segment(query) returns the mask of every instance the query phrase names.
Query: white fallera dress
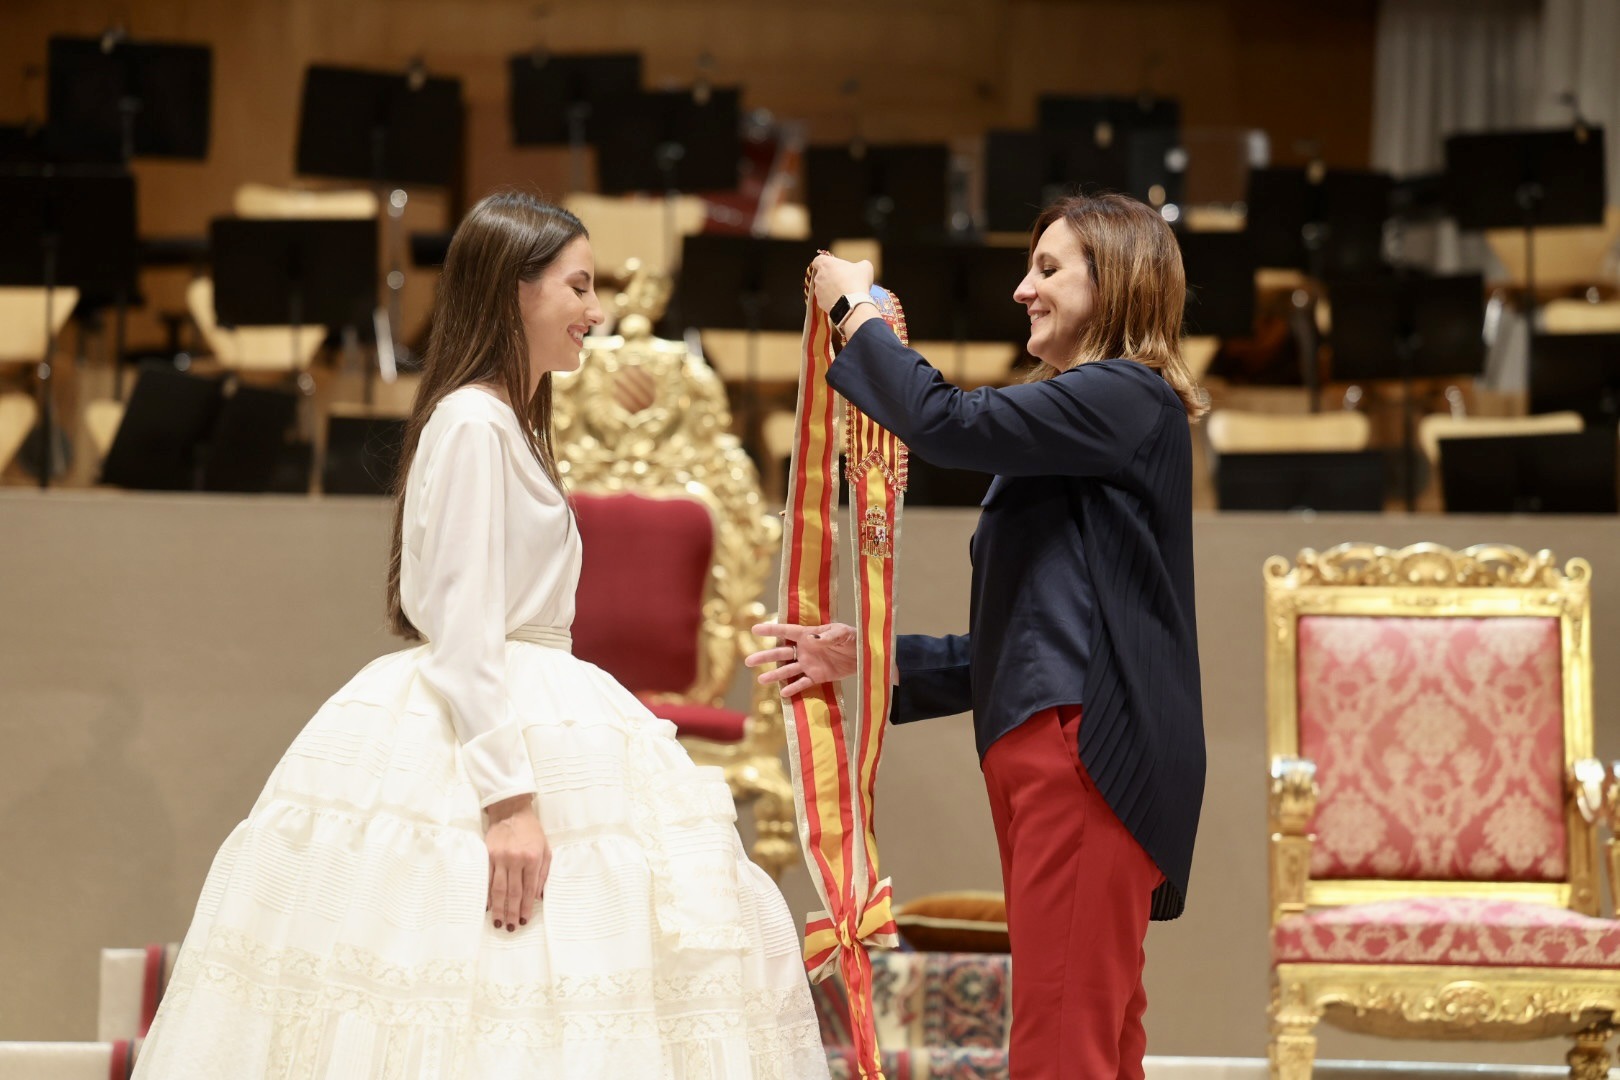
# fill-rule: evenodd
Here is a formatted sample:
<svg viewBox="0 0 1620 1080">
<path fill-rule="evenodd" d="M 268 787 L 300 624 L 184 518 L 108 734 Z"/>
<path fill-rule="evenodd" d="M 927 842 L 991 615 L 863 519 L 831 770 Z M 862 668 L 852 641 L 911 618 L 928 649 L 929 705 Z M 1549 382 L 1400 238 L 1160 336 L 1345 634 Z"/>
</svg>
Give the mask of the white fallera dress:
<svg viewBox="0 0 1620 1080">
<path fill-rule="evenodd" d="M 828 1074 L 792 917 L 773 881 L 744 856 L 731 797 L 719 769 L 694 766 L 673 731 L 605 673 L 568 650 L 582 552 L 564 499 L 529 453 L 516 415 L 494 396 L 469 386 L 448 395 L 427 423 L 409 475 L 403 532 L 402 605 L 429 644 L 376 659 L 320 709 L 280 761 L 247 819 L 230 834 L 213 863 L 166 995 L 134 1072 L 138 1080 L 394 1080 L 598 1080 L 602 1078 L 824 1078 Z M 496 931 L 486 909 L 488 869 L 481 806 L 532 790 L 554 855 L 543 897 L 527 927 Z"/>
</svg>

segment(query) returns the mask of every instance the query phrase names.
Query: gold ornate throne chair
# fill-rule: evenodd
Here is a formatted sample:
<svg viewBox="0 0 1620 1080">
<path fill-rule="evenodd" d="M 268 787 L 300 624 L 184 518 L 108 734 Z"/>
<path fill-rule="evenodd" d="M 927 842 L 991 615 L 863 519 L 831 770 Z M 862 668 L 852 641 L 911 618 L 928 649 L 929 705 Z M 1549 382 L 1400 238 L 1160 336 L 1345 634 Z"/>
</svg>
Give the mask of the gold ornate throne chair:
<svg viewBox="0 0 1620 1080">
<path fill-rule="evenodd" d="M 619 299 L 621 336 L 588 338 L 580 371 L 554 377 L 554 426 L 558 459 L 574 503 L 585 552 L 574 627 L 574 652 L 610 672 L 658 715 L 673 721 L 695 761 L 723 767 L 737 803 L 752 807 L 756 836 L 752 858 L 775 877 L 800 858 L 792 790 L 784 765 L 785 733 L 776 689 L 756 686 L 747 712 L 728 709 L 724 701 L 746 655 L 758 647 L 750 627 L 767 615 L 762 599 L 782 525 L 764 506 L 757 470 L 729 429 L 731 420 L 723 386 L 715 372 L 679 342 L 654 338 L 647 312 L 662 302 L 633 290 L 659 291 L 662 284 L 639 276 Z"/>
<path fill-rule="evenodd" d="M 1604 774 L 1593 754 L 1588 563 L 1503 547 L 1450 549 L 1424 544 L 1398 551 L 1350 544 L 1265 563 L 1270 780 L 1271 1076 L 1291 1080 L 1311 1076 L 1317 1021 L 1389 1037 L 1512 1040 L 1575 1036 L 1570 1076 L 1588 1080 L 1608 1075 L 1607 1039 L 1620 1004 L 1620 922 L 1598 918 L 1597 818 L 1604 808 Z"/>
</svg>

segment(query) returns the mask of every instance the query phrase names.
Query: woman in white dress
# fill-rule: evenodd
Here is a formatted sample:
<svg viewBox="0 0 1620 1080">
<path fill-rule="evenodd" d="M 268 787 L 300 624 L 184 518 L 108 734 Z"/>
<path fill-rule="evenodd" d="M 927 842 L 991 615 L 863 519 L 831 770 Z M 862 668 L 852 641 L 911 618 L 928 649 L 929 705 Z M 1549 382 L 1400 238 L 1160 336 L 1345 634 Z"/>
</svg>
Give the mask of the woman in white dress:
<svg viewBox="0 0 1620 1080">
<path fill-rule="evenodd" d="M 674 728 L 568 646 L 582 551 L 550 443 L 550 372 L 577 368 L 584 334 L 601 320 L 588 235 L 574 216 L 521 194 L 499 194 L 475 205 L 456 232 L 443 271 L 423 382 L 406 430 L 388 594 L 392 627 L 422 645 L 377 659 L 321 708 L 278 764 L 256 804 L 216 855 L 164 1000 L 134 1072 L 138 1080 L 452 1080 L 826 1078 L 827 1071 L 792 918 L 775 884 L 743 854 L 730 794 L 718 769 L 696 767 L 674 738 Z"/>
</svg>

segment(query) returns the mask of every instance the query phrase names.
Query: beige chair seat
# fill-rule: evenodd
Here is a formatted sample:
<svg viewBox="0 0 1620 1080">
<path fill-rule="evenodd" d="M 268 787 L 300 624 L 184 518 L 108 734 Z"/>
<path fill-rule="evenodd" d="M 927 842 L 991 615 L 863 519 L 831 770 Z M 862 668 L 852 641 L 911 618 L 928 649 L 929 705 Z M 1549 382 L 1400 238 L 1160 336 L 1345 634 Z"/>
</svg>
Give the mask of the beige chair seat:
<svg viewBox="0 0 1620 1080">
<path fill-rule="evenodd" d="M 36 363 L 44 358 L 48 338 L 45 326 L 48 291 L 42 288 L 0 287 L 0 362 Z M 61 286 L 51 298 L 51 336 L 59 334 L 72 314 L 79 297 L 79 289 Z"/>
<path fill-rule="evenodd" d="M 30 395 L 20 392 L 0 393 L 0 470 L 7 468 L 16 456 L 38 418 L 38 406 Z"/>
<path fill-rule="evenodd" d="M 379 200 L 375 193 L 362 189 L 319 190 L 281 187 L 251 183 L 238 187 L 234 200 L 235 214 L 245 218 L 304 219 L 369 219 L 378 216 Z"/>
<path fill-rule="evenodd" d="M 122 422 L 126 406 L 124 402 L 110 399 L 100 399 L 87 403 L 84 412 L 85 428 L 97 457 L 104 460 Z"/>
<path fill-rule="evenodd" d="M 260 372 L 290 372 L 308 370 L 327 335 L 326 327 L 318 325 L 299 327 L 284 326 L 225 328 L 218 323 L 215 312 L 213 283 L 210 277 L 198 277 L 191 282 L 187 291 L 188 309 L 210 351 L 224 368 L 237 371 Z"/>
<path fill-rule="evenodd" d="M 1359 452 L 1366 449 L 1370 438 L 1370 423 L 1364 414 L 1348 410 L 1290 415 L 1269 414 L 1220 408 L 1210 413 L 1205 422 L 1211 447 L 1219 453 Z"/>
</svg>

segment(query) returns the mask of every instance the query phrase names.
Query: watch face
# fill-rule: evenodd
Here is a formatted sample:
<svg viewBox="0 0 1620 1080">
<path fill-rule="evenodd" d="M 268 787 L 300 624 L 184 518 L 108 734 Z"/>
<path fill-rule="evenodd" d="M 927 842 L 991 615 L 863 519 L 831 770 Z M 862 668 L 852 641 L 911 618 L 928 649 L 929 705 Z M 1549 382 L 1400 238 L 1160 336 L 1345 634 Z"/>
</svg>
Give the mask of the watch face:
<svg viewBox="0 0 1620 1080">
<path fill-rule="evenodd" d="M 850 307 L 849 299 L 845 296 L 840 296 L 834 303 L 829 312 L 830 319 L 834 325 L 841 323 L 844 317 L 848 314 Z"/>
</svg>

